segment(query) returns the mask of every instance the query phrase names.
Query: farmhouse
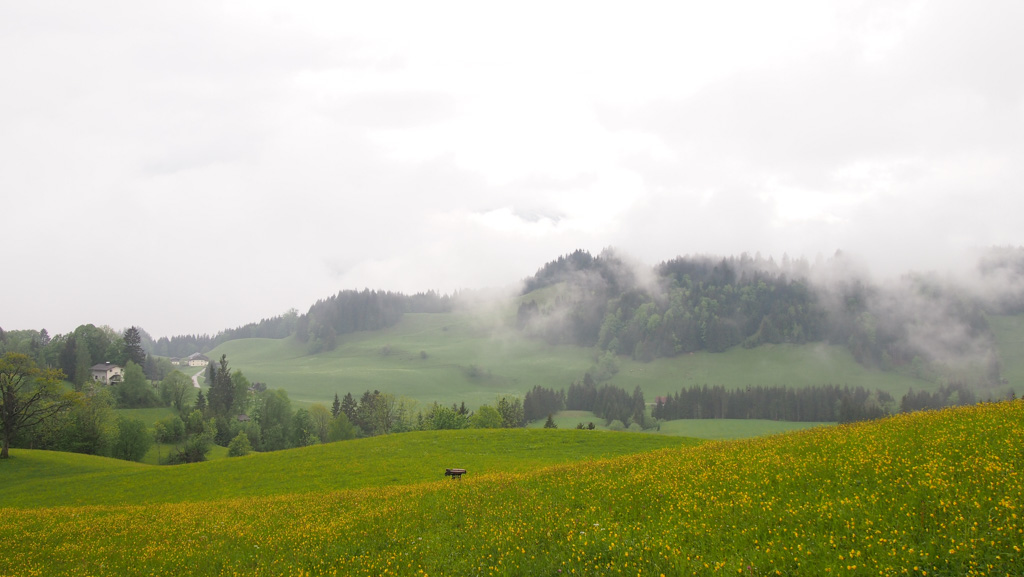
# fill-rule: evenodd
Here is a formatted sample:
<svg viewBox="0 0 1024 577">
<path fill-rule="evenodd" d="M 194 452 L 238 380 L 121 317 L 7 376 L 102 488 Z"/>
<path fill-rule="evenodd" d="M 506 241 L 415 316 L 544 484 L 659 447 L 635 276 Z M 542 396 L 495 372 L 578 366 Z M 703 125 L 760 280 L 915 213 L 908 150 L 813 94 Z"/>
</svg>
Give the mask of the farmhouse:
<svg viewBox="0 0 1024 577">
<path fill-rule="evenodd" d="M 187 365 L 192 367 L 205 366 L 209 364 L 209 358 L 197 352 L 189 356 L 187 360 Z"/>
<path fill-rule="evenodd" d="M 117 365 L 110 363 L 100 363 L 91 367 L 92 376 L 94 381 L 98 381 L 108 385 L 116 384 L 121 382 L 123 378 L 123 368 Z"/>
</svg>

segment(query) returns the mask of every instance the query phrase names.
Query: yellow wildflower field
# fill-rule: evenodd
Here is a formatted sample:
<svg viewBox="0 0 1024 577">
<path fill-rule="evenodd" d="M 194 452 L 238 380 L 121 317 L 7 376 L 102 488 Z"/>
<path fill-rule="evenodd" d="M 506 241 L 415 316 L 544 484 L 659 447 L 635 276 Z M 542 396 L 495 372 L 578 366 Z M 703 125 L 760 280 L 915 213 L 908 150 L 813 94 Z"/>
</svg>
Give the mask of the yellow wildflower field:
<svg viewBox="0 0 1024 577">
<path fill-rule="evenodd" d="M 126 506 L 0 509 L 0 575 L 743 575 L 1024 575 L 1024 448 L 1024 400 L 897 416 L 884 420 L 797 432 L 768 438 L 667 449 L 614 459 L 543 468 L 528 473 L 480 474 L 458 481 L 187 503 Z"/>
</svg>

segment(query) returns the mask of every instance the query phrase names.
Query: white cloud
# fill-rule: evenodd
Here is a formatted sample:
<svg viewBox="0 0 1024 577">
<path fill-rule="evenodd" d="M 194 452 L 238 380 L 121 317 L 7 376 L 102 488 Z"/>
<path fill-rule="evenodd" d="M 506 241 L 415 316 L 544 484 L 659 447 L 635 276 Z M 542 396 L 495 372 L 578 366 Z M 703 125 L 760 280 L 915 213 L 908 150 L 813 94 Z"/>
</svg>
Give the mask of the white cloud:
<svg viewBox="0 0 1024 577">
<path fill-rule="evenodd" d="M 6 237 L 20 241 L 5 257 L 22 282 L 0 282 L 0 322 L 4 328 L 47 328 L 54 334 L 84 323 L 142 326 L 156 335 L 219 330 L 310 304 L 341 289 L 440 290 L 513 283 L 561 253 L 614 245 L 649 262 L 689 253 L 831 254 L 840 247 L 885 268 L 942 266 L 955 252 L 992 243 L 1020 244 L 1024 77 L 1013 73 L 1023 46 L 1024 7 L 1012 2 L 734 2 L 714 3 L 643 2 L 626 5 L 527 2 L 501 8 L 471 2 L 414 3 L 232 2 L 223 4 L 17 3 L 0 7 L 1 73 L 10 89 L 0 92 L 0 190 Z"/>
</svg>

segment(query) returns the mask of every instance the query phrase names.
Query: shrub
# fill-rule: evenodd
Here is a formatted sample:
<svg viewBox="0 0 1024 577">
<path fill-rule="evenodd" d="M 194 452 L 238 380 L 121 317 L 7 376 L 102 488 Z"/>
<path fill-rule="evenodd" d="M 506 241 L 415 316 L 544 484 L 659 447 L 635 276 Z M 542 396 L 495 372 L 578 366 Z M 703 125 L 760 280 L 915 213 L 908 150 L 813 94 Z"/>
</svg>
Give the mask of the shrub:
<svg viewBox="0 0 1024 577">
<path fill-rule="evenodd" d="M 244 431 L 240 431 L 230 442 L 228 445 L 228 457 L 244 456 L 249 454 L 252 449 L 250 442 Z"/>
</svg>

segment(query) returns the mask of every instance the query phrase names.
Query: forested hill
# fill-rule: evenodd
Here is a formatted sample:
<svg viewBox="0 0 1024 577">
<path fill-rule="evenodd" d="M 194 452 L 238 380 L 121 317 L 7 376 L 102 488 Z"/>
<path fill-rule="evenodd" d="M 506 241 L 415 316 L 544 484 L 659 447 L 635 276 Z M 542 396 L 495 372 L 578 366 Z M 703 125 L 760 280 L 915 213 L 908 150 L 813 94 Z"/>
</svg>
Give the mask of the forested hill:
<svg viewBox="0 0 1024 577">
<path fill-rule="evenodd" d="M 846 346 L 860 363 L 887 369 L 903 367 L 931 380 L 993 384 L 1000 381 L 1000 363 L 985 313 L 1017 312 L 1023 300 L 1020 280 L 1024 272 L 1024 252 L 1020 249 L 992 249 L 979 262 L 976 275 L 967 283 L 925 274 L 909 274 L 892 283 L 878 284 L 842 253 L 812 265 L 805 260 L 784 258 L 782 262 L 745 255 L 725 258 L 702 256 L 679 257 L 650 268 L 638 267 L 609 250 L 595 257 L 581 250 L 548 263 L 525 283 L 525 297 L 517 313 L 518 326 L 525 332 L 552 342 L 590 346 L 643 361 L 704 350 L 718 353 L 734 346 L 754 347 L 765 344 L 823 342 Z"/>
<path fill-rule="evenodd" d="M 161 356 L 183 357 L 196 352 L 206 352 L 227 341 L 244 338 L 283 338 L 295 335 L 300 342 L 306 343 L 310 354 L 335 348 L 338 336 L 358 331 L 382 329 L 396 324 L 405 312 L 445 312 L 451 310 L 452 298 L 432 291 L 410 295 L 394 292 L 365 289 L 361 291 L 343 290 L 333 296 L 317 301 L 304 315 L 292 310 L 285 314 L 223 331 L 212 337 L 205 335 L 182 335 L 169 338 L 163 337 L 153 343 L 150 353 Z"/>
</svg>

